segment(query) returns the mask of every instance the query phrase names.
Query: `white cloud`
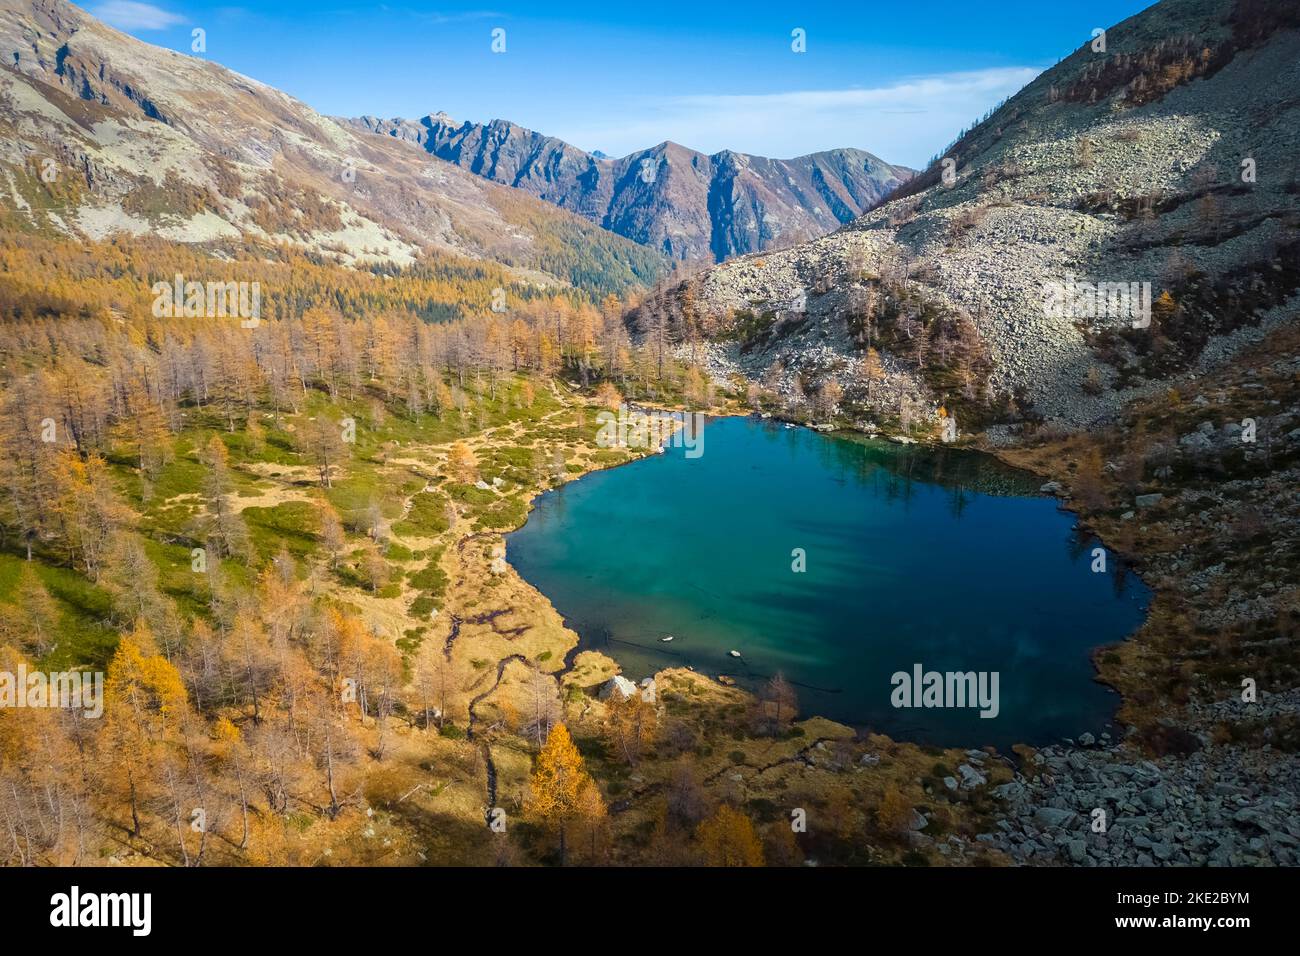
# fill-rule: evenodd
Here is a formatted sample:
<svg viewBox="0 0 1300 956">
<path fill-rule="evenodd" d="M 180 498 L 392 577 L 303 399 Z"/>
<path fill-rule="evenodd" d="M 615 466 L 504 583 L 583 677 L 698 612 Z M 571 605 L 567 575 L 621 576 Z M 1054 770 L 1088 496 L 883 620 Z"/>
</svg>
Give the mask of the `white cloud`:
<svg viewBox="0 0 1300 956">
<path fill-rule="evenodd" d="M 415 15 L 422 21 L 436 25 L 440 25 L 486 19 L 509 19 L 506 15 L 498 12 L 486 10 L 475 10 L 455 13 L 423 12 Z"/>
<path fill-rule="evenodd" d="M 122 30 L 161 30 L 183 23 L 185 18 L 154 5 L 133 0 L 109 0 L 91 9 L 92 13 L 101 20 Z"/>
<path fill-rule="evenodd" d="M 668 140 L 711 154 L 725 148 L 782 159 L 835 147 L 865 148 L 889 162 L 918 167 L 1001 100 L 1022 88 L 1041 71 L 1030 67 L 1008 67 L 911 78 L 883 87 L 746 95 L 689 95 L 642 101 L 626 110 L 627 120 L 616 127 L 582 127 L 553 133 L 586 148 L 598 148 L 615 157 Z"/>
</svg>

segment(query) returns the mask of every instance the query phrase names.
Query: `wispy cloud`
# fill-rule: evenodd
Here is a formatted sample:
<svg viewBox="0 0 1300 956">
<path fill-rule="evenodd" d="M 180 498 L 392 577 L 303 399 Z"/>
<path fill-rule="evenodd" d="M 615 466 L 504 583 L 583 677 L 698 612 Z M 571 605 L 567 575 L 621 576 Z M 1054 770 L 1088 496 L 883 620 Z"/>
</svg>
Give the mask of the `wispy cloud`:
<svg viewBox="0 0 1300 956">
<path fill-rule="evenodd" d="M 883 87 L 735 95 L 688 95 L 657 99 L 649 98 L 631 107 L 616 126 L 590 126 L 569 130 L 564 137 L 586 148 L 598 148 L 618 156 L 668 139 L 711 153 L 724 148 L 782 158 L 835 147 L 861 147 L 891 162 L 918 166 L 999 101 L 1019 90 L 1041 71 L 1031 67 L 1008 67 L 910 78 Z"/>
<path fill-rule="evenodd" d="M 506 19 L 505 15 L 499 12 L 487 10 L 477 10 L 451 13 L 423 12 L 415 14 L 418 18 L 427 23 L 438 25 L 488 19 Z"/>
<path fill-rule="evenodd" d="M 122 30 L 162 30 L 185 22 L 183 17 L 154 5 L 133 0 L 109 0 L 92 8 L 90 12 L 103 21 Z"/>
</svg>

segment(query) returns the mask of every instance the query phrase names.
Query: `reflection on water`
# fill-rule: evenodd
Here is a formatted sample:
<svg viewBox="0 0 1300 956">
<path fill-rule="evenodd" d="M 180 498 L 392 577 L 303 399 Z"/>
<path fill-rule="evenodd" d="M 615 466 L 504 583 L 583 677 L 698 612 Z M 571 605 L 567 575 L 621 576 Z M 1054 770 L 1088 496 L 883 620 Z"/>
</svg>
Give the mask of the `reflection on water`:
<svg viewBox="0 0 1300 956">
<path fill-rule="evenodd" d="M 686 459 L 679 449 L 586 477 L 541 497 L 526 526 L 508 537 L 508 559 L 548 597 L 582 638 L 582 645 L 613 655 L 629 676 L 639 678 L 666 666 L 686 666 L 753 684 L 780 670 L 801 689 L 801 710 L 884 731 L 901 738 L 967 745 L 1036 742 L 1105 728 L 1117 699 L 1094 680 L 1089 650 L 1123 638 L 1140 623 L 1149 592 L 1111 556 L 1105 574 L 1091 572 L 1094 542 L 1076 532 L 1073 518 L 1037 492 L 1037 480 L 978 453 L 839 438 L 747 418 L 710 421 L 702 458 Z M 890 702 L 891 676 L 919 664 L 929 671 L 999 671 L 1001 704 L 995 720 L 961 708 L 897 709 Z M 794 571 L 796 548 L 805 555 L 806 570 Z"/>
</svg>

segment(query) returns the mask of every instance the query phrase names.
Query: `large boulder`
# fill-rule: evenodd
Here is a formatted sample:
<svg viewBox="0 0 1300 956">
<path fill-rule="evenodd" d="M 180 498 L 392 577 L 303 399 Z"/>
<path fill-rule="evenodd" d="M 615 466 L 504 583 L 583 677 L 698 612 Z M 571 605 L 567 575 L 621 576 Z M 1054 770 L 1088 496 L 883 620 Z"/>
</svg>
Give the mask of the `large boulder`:
<svg viewBox="0 0 1300 956">
<path fill-rule="evenodd" d="M 987 778 L 968 764 L 963 764 L 958 767 L 958 772 L 961 778 L 961 785 L 963 789 L 972 789 L 987 784 Z"/>
<path fill-rule="evenodd" d="M 599 696 L 601 700 L 626 700 L 638 696 L 637 685 L 630 680 L 620 675 L 615 675 L 602 686 Z"/>
<path fill-rule="evenodd" d="M 1034 813 L 1034 822 L 1040 826 L 1047 829 L 1064 826 L 1075 818 L 1075 813 L 1067 810 L 1051 807 L 1041 807 Z"/>
</svg>

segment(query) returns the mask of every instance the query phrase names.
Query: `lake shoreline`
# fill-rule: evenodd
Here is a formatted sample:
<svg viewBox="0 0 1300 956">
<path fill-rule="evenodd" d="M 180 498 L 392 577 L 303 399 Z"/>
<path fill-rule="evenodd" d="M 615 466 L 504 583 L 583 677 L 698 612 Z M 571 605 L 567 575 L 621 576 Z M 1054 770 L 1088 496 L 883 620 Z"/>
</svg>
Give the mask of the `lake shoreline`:
<svg viewBox="0 0 1300 956">
<path fill-rule="evenodd" d="M 513 570 L 548 602 L 568 630 L 578 637 L 577 643 L 564 654 L 563 664 L 565 673 L 573 668 L 575 659 L 584 651 L 595 651 L 619 663 L 620 667 L 637 668 L 636 658 L 643 658 L 641 669 L 656 673 L 661 670 L 685 666 L 717 683 L 715 672 L 732 675 L 748 692 L 757 688 L 769 671 L 760 665 L 756 672 L 748 654 L 740 671 L 697 655 L 679 655 L 646 639 L 635 641 L 621 639 L 605 630 L 596 631 L 581 614 L 567 615 L 560 611 L 551 595 L 542 590 L 543 582 L 530 580 L 514 559 L 516 555 L 508 555 Z M 890 455 L 942 455 L 951 450 L 960 456 L 953 460 L 986 461 L 994 465 L 998 474 L 1004 471 L 1024 478 L 1013 491 L 1004 492 L 981 489 L 983 493 L 1022 498 L 1048 498 L 1036 489 L 1039 483 L 1029 480 L 1034 473 L 979 447 L 916 444 L 907 447 L 855 429 L 838 429 L 833 433 L 775 419 L 763 419 L 751 413 L 725 412 L 709 415 L 710 427 L 729 419 L 746 419 L 763 428 L 800 428 L 831 440 L 836 439 Z M 1105 691 L 1107 718 L 1091 721 L 1091 727 L 1076 729 L 1046 738 L 1038 736 L 1039 741 L 1072 738 L 1088 729 L 1096 733 L 1115 733 L 1119 725 L 1115 715 L 1121 703 L 1117 689 L 1099 678 L 1094 656 L 1115 643 L 1108 641 L 1088 648 L 1088 683 Z M 549 488 L 529 499 L 525 522 L 508 534 L 515 534 L 529 523 L 538 507 L 544 507 L 552 492 L 563 492 L 579 479 L 653 457 L 657 450 L 647 449 L 626 461 L 587 469 L 553 488 Z M 922 732 L 897 734 L 897 739 L 921 746 L 953 745 L 952 740 Z M 878 729 L 880 717 L 857 721 L 842 713 L 835 722 L 862 730 Z M 838 689 L 823 681 L 801 680 L 816 696 Z M 1018 745 L 1010 737 L 996 747 L 1003 752 L 1013 752 Z M 824 714 L 827 710 L 814 704 L 806 709 L 810 712 Z M 1142 626 L 1140 622 L 1120 640 L 1126 639 Z M 630 652 L 619 653 L 614 647 L 627 646 Z M 1134 580 L 1145 586 L 1140 576 L 1134 575 Z M 1015 737 L 1023 744 L 1025 734 Z"/>
</svg>

